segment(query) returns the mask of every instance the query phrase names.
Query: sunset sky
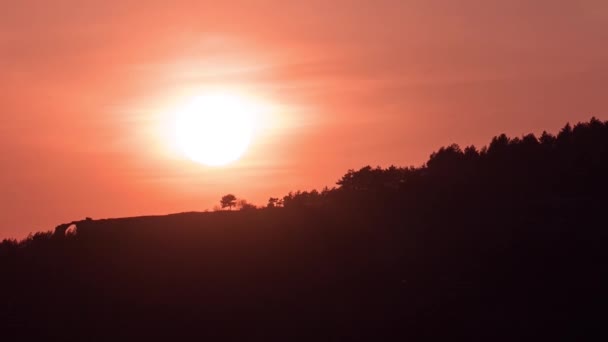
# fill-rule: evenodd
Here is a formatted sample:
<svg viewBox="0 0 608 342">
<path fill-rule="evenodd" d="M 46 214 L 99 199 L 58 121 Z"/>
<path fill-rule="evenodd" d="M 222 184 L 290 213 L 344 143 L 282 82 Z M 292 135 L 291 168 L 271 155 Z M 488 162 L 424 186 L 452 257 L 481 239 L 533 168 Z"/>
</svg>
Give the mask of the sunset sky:
<svg viewBox="0 0 608 342">
<path fill-rule="evenodd" d="M 567 122 L 587 120 L 592 116 L 608 120 L 608 0 L 479 0 L 221 1 L 0 0 L 0 237 L 24 237 L 30 232 L 51 229 L 58 224 L 87 217 L 100 218 L 211 210 L 227 192 L 263 205 L 270 196 L 283 196 L 286 192 L 331 186 L 349 169 L 369 165 L 422 165 L 433 150 L 451 143 L 483 145 L 493 136 L 504 132 L 511 136 L 557 130 Z M 226 166 L 210 167 L 193 162 L 174 149 L 172 129 L 177 111 L 191 98 L 215 90 L 249 97 L 264 107 L 248 149 L 239 160 Z"/>
</svg>

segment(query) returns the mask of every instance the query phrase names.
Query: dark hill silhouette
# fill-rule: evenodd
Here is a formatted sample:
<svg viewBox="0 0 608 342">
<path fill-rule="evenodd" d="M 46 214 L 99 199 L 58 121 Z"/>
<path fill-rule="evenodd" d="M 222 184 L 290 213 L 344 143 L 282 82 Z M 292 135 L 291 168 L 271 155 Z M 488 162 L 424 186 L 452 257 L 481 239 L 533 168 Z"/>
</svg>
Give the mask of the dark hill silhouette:
<svg viewBox="0 0 608 342">
<path fill-rule="evenodd" d="M 423 167 L 364 168 L 346 172 L 335 188 L 291 193 L 282 199 L 271 198 L 268 208 L 100 220 L 81 220 L 58 226 L 54 232 L 37 233 L 20 242 L 5 240 L 0 246 L 1 294 L 0 323 L 4 337 L 97 339 L 192 338 L 212 340 L 254 340 L 377 341 L 438 339 L 511 340 L 587 339 L 602 333 L 606 320 L 605 271 L 607 259 L 608 122 L 592 121 L 564 127 L 556 136 L 545 133 L 538 139 L 532 135 L 512 139 L 502 135 L 493 138 L 489 146 L 481 149 L 453 145 L 437 150 Z"/>
</svg>

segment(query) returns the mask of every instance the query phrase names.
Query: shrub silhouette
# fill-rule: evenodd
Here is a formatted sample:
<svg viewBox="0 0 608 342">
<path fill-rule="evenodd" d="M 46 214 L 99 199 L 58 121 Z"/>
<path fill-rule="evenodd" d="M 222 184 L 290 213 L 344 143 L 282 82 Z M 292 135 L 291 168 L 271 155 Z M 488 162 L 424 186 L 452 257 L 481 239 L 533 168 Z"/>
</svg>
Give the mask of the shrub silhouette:
<svg viewBox="0 0 608 342">
<path fill-rule="evenodd" d="M 237 205 L 238 207 L 241 211 L 246 210 L 253 210 L 258 208 L 253 204 L 249 203 L 248 201 L 244 199 L 241 199 L 237 201 Z"/>
</svg>

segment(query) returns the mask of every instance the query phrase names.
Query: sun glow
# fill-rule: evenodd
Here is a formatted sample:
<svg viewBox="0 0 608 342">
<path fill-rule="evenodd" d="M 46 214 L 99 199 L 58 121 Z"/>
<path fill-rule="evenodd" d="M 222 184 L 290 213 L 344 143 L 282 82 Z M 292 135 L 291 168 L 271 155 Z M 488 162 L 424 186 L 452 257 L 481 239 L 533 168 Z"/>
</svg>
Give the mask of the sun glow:
<svg viewBox="0 0 608 342">
<path fill-rule="evenodd" d="M 175 130 L 177 147 L 185 156 L 194 161 L 209 166 L 220 166 L 228 164 L 237 160 L 245 153 L 252 139 L 256 122 L 256 118 L 259 108 L 245 97 L 227 93 L 210 93 L 195 97 L 177 112 Z"/>
</svg>

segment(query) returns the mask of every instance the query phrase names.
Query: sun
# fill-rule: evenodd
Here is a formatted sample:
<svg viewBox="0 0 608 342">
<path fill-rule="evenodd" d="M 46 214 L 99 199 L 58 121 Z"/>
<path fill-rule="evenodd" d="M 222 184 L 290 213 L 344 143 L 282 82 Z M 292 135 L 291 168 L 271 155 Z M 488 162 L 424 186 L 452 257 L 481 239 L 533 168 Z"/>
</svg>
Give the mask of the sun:
<svg viewBox="0 0 608 342">
<path fill-rule="evenodd" d="M 254 132 L 255 120 L 257 109 L 255 105 L 242 96 L 226 93 L 207 93 L 193 98 L 177 112 L 175 130 L 177 147 L 186 157 L 198 163 L 209 166 L 222 166 L 238 160 L 248 149 Z"/>
</svg>

